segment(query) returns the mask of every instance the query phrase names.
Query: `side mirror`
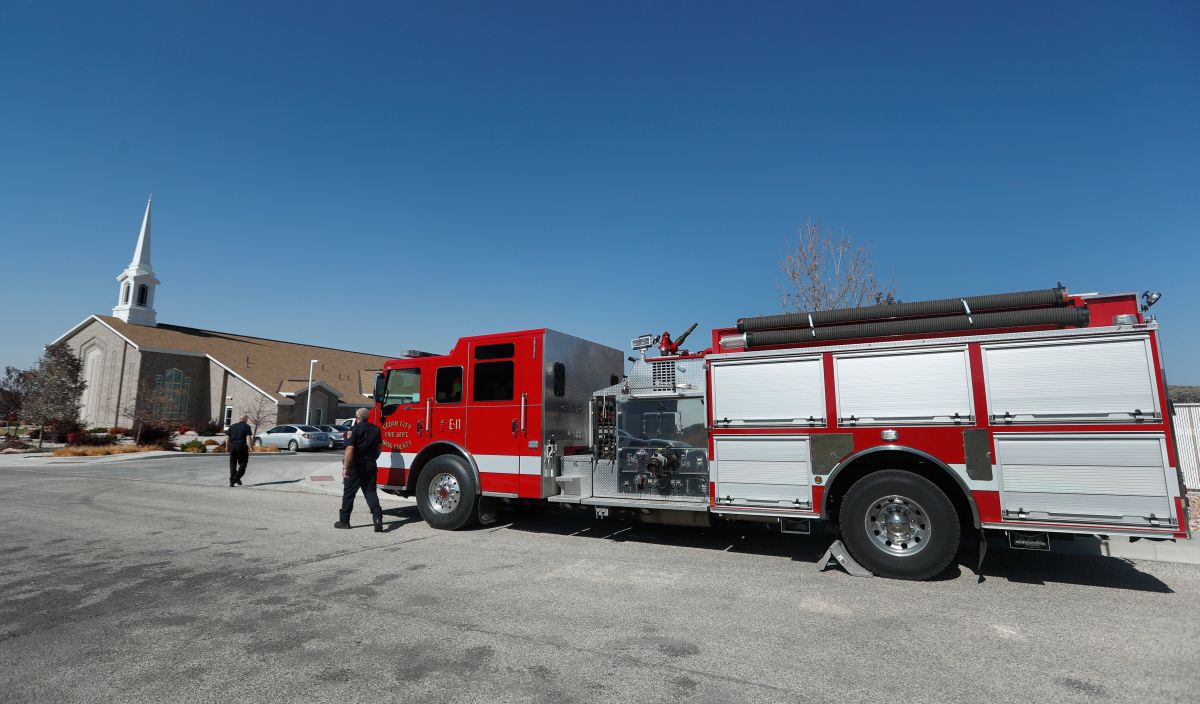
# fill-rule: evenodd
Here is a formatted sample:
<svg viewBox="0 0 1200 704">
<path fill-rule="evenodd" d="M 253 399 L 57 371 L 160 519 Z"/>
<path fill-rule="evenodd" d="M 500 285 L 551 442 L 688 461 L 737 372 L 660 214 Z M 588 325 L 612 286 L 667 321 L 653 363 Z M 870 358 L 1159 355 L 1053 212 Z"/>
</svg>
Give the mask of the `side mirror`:
<svg viewBox="0 0 1200 704">
<path fill-rule="evenodd" d="M 385 372 L 380 372 L 376 374 L 373 395 L 374 402 L 378 404 L 384 401 L 386 394 L 386 382 L 387 376 Z"/>
</svg>

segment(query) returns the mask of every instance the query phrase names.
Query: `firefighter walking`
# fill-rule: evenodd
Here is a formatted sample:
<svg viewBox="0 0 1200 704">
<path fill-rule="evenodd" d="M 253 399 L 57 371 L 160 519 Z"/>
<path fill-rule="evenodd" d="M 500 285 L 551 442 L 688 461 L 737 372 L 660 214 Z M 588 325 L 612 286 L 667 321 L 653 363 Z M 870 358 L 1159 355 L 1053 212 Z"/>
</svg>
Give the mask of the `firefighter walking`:
<svg viewBox="0 0 1200 704">
<path fill-rule="evenodd" d="M 230 426 L 225 432 L 227 436 L 227 448 L 229 455 L 230 479 L 229 478 L 230 487 L 241 485 L 247 468 L 250 450 L 249 444 L 252 431 L 247 422 L 248 415 L 242 415 L 237 423 Z"/>
<path fill-rule="evenodd" d="M 376 490 L 376 460 L 380 454 L 382 437 L 379 428 L 367 421 L 369 410 L 361 407 L 356 413 L 356 421 L 344 452 L 343 467 L 344 488 L 339 520 L 334 524 L 334 528 L 345 529 L 351 528 L 349 521 L 355 497 L 360 489 L 372 515 L 375 532 L 382 532 L 382 513 Z"/>
</svg>

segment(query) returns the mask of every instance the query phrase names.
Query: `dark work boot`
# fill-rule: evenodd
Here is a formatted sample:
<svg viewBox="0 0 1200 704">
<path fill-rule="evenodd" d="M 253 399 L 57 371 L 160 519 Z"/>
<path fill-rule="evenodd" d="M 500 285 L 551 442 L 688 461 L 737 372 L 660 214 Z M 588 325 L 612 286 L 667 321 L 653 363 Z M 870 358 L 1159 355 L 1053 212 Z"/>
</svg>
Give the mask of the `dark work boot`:
<svg viewBox="0 0 1200 704">
<path fill-rule="evenodd" d="M 334 527 L 338 529 L 347 529 L 352 528 L 348 521 L 344 520 L 339 520 L 334 523 Z"/>
<path fill-rule="evenodd" d="M 375 515 L 373 518 L 374 528 L 374 532 L 378 533 L 383 532 L 382 519 L 382 515 Z"/>
</svg>

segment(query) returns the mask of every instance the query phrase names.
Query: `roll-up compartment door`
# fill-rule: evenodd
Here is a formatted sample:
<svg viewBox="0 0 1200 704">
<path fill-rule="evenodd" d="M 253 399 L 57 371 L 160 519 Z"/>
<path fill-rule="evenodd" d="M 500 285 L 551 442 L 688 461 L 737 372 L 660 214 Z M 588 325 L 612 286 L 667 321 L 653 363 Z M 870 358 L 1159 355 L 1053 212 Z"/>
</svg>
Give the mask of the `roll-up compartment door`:
<svg viewBox="0 0 1200 704">
<path fill-rule="evenodd" d="M 721 505 L 752 506 L 767 508 L 807 509 L 812 507 L 812 499 L 809 442 L 807 437 L 783 436 L 734 436 L 714 438 L 717 503 Z"/>
<path fill-rule="evenodd" d="M 820 356 L 801 359 L 776 359 L 712 362 L 712 398 L 714 423 L 721 426 L 789 425 L 823 425 L 825 421 L 825 402 L 823 368 Z"/>
<path fill-rule="evenodd" d="M 988 393 L 989 413 L 995 422 L 1044 422 L 1082 420 L 1124 422 L 1161 417 L 1149 338 L 1118 339 L 1032 344 L 986 345 L 982 347 Z"/>
<path fill-rule="evenodd" d="M 1166 459 L 1165 438 L 1160 434 L 1136 435 L 1123 434 L 1103 435 L 1056 434 L 1020 435 L 997 433 L 995 438 L 1002 505 L 1006 520 L 1017 519 L 1144 526 L 1173 525 L 1175 520 Z"/>
<path fill-rule="evenodd" d="M 862 354 L 838 355 L 834 357 L 839 424 L 844 426 L 874 424 L 942 424 L 969 423 L 973 419 L 967 348 Z"/>
</svg>

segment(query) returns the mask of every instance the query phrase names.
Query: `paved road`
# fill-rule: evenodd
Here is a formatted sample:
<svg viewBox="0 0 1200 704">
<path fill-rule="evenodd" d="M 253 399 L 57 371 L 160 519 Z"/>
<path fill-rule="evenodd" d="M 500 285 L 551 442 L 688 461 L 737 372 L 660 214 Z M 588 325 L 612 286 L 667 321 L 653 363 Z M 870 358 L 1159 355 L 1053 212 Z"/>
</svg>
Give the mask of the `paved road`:
<svg viewBox="0 0 1200 704">
<path fill-rule="evenodd" d="M 1200 688 L 1200 567 L 1104 558 L 997 552 L 990 556 L 982 584 L 965 564 L 940 581 L 914 584 L 815 571 L 824 540 L 740 530 L 665 529 L 537 512 L 507 512 L 499 525 L 458 533 L 432 531 L 408 504 L 391 504 L 387 533 L 332 530 L 337 498 L 300 488 L 303 482 L 227 488 L 216 457 L 103 464 L 6 463 L 0 467 L 0 701 L 128 702 L 389 701 L 502 702 L 719 702 L 930 701 L 1046 702 L 1193 701 Z M 337 458 L 304 455 L 261 461 L 251 469 L 296 479 Z"/>
</svg>

